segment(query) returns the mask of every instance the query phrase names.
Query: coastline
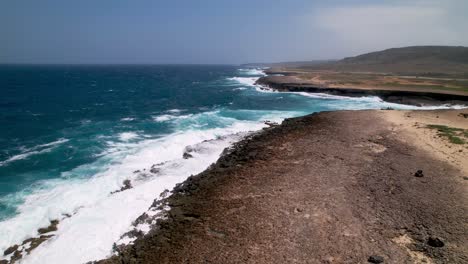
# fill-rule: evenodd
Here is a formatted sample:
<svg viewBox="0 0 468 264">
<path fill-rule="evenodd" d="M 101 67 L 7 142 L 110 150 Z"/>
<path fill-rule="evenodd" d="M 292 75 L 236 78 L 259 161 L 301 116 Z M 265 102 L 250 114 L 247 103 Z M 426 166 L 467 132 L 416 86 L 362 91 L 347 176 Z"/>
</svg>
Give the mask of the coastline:
<svg viewBox="0 0 468 264">
<path fill-rule="evenodd" d="M 388 102 L 418 106 L 431 105 L 444 105 L 448 104 L 455 105 L 466 105 L 468 101 L 468 92 L 443 90 L 426 89 L 406 87 L 393 88 L 391 87 L 381 87 L 377 88 L 369 87 L 363 87 L 347 85 L 343 86 L 335 86 L 324 83 L 318 83 L 308 80 L 304 80 L 296 76 L 292 72 L 284 76 L 272 75 L 259 78 L 255 83 L 278 91 L 298 92 L 321 93 L 352 97 L 373 96 L 377 96 L 383 100 Z M 270 72 L 270 74 L 275 74 L 275 72 Z"/>
<path fill-rule="evenodd" d="M 117 249 L 118 255 L 96 263 L 135 263 L 157 261 L 163 263 L 190 261 L 196 263 L 208 262 L 239 263 L 281 263 L 294 260 L 299 263 L 321 262 L 332 263 L 345 261 L 364 262 L 369 256 L 378 255 L 391 262 L 415 262 L 424 260 L 428 263 L 462 263 L 468 259 L 468 250 L 463 242 L 468 233 L 463 221 L 466 217 L 466 168 L 442 158 L 444 153 L 435 154 L 427 151 L 423 141 L 415 141 L 418 131 L 428 132 L 435 143 L 446 142 L 434 132 L 424 127 L 414 129 L 414 123 L 420 122 L 419 111 L 339 111 L 314 114 L 286 120 L 280 125 L 267 128 L 235 144 L 210 168 L 178 185 L 170 196 L 152 205 L 161 209 L 166 208 L 153 225 L 149 233 L 135 240 L 134 244 Z M 449 115 L 459 123 L 468 110 L 451 110 L 423 111 L 436 120 L 441 115 Z M 463 147 L 453 152 L 466 161 L 467 150 Z M 444 247 L 433 246 L 432 240 L 444 241 Z M 424 171 L 424 177 L 413 176 L 418 169 Z"/>
<path fill-rule="evenodd" d="M 113 249 L 114 253 L 119 253 L 119 256 L 128 259 L 118 261 L 131 262 L 131 255 L 148 251 L 145 249 L 132 249 L 134 245 L 139 244 L 143 240 L 144 247 L 157 245 L 159 242 L 155 243 L 148 240 L 148 236 L 157 230 L 165 229 L 166 224 L 164 222 L 169 215 L 177 214 L 177 208 L 181 198 L 180 197 L 188 194 L 193 197 L 192 190 L 199 188 L 206 188 L 199 186 L 207 184 L 213 188 L 215 187 L 210 181 L 200 181 L 196 180 L 198 176 L 194 176 L 185 181 L 185 180 L 174 189 L 174 194 L 170 196 L 171 192 L 165 190 L 159 198 L 155 199 L 152 205 L 145 211 L 139 211 L 132 219 L 133 223 L 130 226 L 130 230 L 122 235 L 115 243 Z M 212 169 L 215 168 L 215 174 L 219 175 L 222 172 L 231 170 L 233 166 L 237 168 L 244 166 L 241 164 L 264 159 L 253 153 L 257 153 L 257 148 L 261 147 L 263 138 L 265 135 L 270 135 L 270 130 L 280 129 L 279 135 L 284 134 L 284 126 L 288 132 L 292 132 L 296 129 L 295 125 L 289 124 L 290 121 L 297 125 L 303 121 L 296 122 L 291 119 L 286 121 L 284 125 L 279 125 L 273 122 L 265 122 L 268 128 L 255 132 L 250 136 L 236 144 L 229 150 L 225 150 L 218 162 L 225 162 L 220 165 L 217 163 L 200 174 L 201 175 L 213 173 Z M 49 225 L 38 229 L 39 236 L 24 240 L 21 244 L 13 245 L 7 250 L 10 255 L 12 262 L 19 259 L 24 255 L 28 255 L 29 251 L 33 249 L 49 239 L 52 241 L 58 224 L 70 216 L 66 215 L 64 219 L 52 220 Z M 111 195 L 124 191 L 134 192 L 131 180 L 124 180 L 122 186 L 110 192 Z M 177 218 L 182 221 L 196 221 L 200 217 L 196 214 L 186 213 L 182 213 Z M 224 233 L 209 229 L 207 232 L 211 235 L 225 237 Z M 254 148 L 248 147 L 251 151 L 245 152 L 242 146 L 254 144 Z M 184 159 L 192 160 L 189 152 L 184 152 Z M 148 206 L 155 196 L 150 195 Z M 158 167 L 159 163 L 151 167 L 152 174 L 154 167 Z M 195 185 L 187 189 L 186 184 Z M 298 119 L 308 119 L 307 115 Z M 196 198 L 190 198 L 190 204 Z M 129 245 L 117 245 L 122 242 Z M 255 79 L 258 77 L 247 77 L 250 79 Z M 154 195 L 160 194 L 154 190 Z M 260 143 L 253 143 L 259 139 Z M 113 256 L 110 261 L 116 260 Z M 132 244 L 136 238 L 136 244 Z M 363 94 L 359 96 L 370 95 L 368 94 Z M 223 147 L 218 151 L 221 153 Z M 29 243 L 30 247 L 24 245 Z M 216 185 L 217 189 L 221 185 Z M 13 250 L 13 255 L 9 252 Z M 273 140 L 272 145 L 276 144 Z M 138 218 L 139 213 L 143 212 Z M 158 173 L 156 169 L 154 173 Z M 237 156 L 233 158 L 232 155 Z M 285 168 L 278 168 L 282 170 Z"/>
</svg>

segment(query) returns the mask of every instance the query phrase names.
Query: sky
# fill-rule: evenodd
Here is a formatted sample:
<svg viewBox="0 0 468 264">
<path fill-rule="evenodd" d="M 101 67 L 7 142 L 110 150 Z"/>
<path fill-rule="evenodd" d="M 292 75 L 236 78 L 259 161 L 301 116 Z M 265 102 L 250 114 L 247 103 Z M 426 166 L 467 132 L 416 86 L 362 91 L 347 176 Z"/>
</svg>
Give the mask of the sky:
<svg viewBox="0 0 468 264">
<path fill-rule="evenodd" d="M 445 45 L 468 46 L 468 0 L 337 0 L 320 1 L 306 0 L 159 0 L 82 0 L 78 1 L 64 0 L 15 0 L 0 2 L 0 63 L 109 64 L 167 64 L 236 64 L 252 62 L 270 62 L 336 59 L 388 48 L 418 45 Z"/>
</svg>

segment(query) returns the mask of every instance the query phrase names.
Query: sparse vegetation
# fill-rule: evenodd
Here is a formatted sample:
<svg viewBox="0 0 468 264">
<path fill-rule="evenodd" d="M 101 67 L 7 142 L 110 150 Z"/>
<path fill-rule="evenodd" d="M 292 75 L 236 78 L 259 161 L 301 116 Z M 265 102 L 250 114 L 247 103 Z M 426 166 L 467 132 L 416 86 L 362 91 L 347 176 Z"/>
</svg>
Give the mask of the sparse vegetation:
<svg viewBox="0 0 468 264">
<path fill-rule="evenodd" d="M 468 139 L 468 130 L 463 129 L 459 128 L 455 128 L 442 125 L 428 125 L 427 127 L 431 129 L 435 129 L 437 130 L 439 135 L 447 138 L 451 143 L 456 144 L 464 144 L 466 143 L 466 139 Z"/>
</svg>

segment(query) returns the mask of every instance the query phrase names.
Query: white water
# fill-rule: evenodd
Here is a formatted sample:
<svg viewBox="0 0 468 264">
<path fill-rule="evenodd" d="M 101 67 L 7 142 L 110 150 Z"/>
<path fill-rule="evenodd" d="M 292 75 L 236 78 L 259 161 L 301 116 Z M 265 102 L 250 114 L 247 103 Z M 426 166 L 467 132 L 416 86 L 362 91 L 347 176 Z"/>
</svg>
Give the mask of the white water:
<svg viewBox="0 0 468 264">
<path fill-rule="evenodd" d="M 403 110 L 426 110 L 449 109 L 463 109 L 468 107 L 465 105 L 453 105 L 449 104 L 434 106 L 417 106 L 386 102 L 377 96 L 371 96 L 353 97 L 333 95 L 322 93 L 294 92 L 280 92 L 264 86 L 255 84 L 256 80 L 254 81 L 249 77 L 237 77 L 233 78 L 228 78 L 242 84 L 253 87 L 259 92 L 266 93 L 271 93 L 294 94 L 306 97 L 327 100 L 335 100 L 336 103 L 340 104 L 340 109 L 345 110 L 356 110 L 365 109 L 384 108 L 388 107 Z M 342 105 L 345 100 L 348 104 Z"/>
<path fill-rule="evenodd" d="M 119 134 L 119 139 L 122 141 L 129 141 L 137 138 L 140 136 L 137 133 L 133 132 L 124 132 Z"/>
<path fill-rule="evenodd" d="M 211 118 L 218 118 L 220 122 L 225 122 L 228 127 L 198 130 L 196 121 L 193 129 L 169 135 L 159 139 L 148 139 L 137 142 L 131 142 L 139 137 L 136 133 L 130 132 L 119 134 L 116 142 L 109 142 L 108 154 L 103 156 L 104 161 L 98 160 L 96 165 L 85 165 L 64 174 L 65 178 L 58 180 L 50 180 L 43 182 L 43 187 L 26 197 L 26 201 L 19 207 L 19 213 L 14 217 L 0 223 L 0 251 L 4 250 L 9 246 L 20 243 L 26 238 L 38 236 L 37 229 L 48 226 L 51 220 L 59 219 L 58 231 L 54 232 L 55 236 L 42 244 L 23 259 L 22 263 L 80 263 L 104 258 L 112 253 L 112 246 L 130 227 L 132 222 L 149 208 L 155 198 L 166 189 L 171 190 L 178 183 L 183 181 L 190 175 L 199 173 L 217 160 L 222 151 L 241 137 L 236 133 L 257 130 L 265 126 L 262 122 L 239 121 L 221 116 L 216 111 L 193 115 L 192 120 Z M 182 156 L 185 146 L 203 143 L 203 151 L 194 153 L 192 159 L 183 159 Z M 107 168 L 90 179 L 78 177 L 83 172 L 102 165 L 108 163 Z M 293 113 L 274 112 L 264 116 L 262 120 L 280 121 Z M 157 175 L 148 173 L 143 176 L 133 171 L 145 169 L 147 173 L 152 164 L 165 163 Z M 112 191 L 119 190 L 125 179 L 130 179 L 134 188 L 110 195 Z M 175 126 L 185 127 L 186 116 L 173 120 Z M 215 144 L 209 142 L 201 143 L 207 140 L 215 140 Z"/>
<path fill-rule="evenodd" d="M 59 139 L 59 140 L 52 142 L 35 146 L 35 147 L 27 149 L 24 149 L 22 153 L 13 156 L 3 161 L 0 161 L 0 166 L 3 166 L 14 161 L 26 159 L 31 156 L 46 153 L 51 151 L 57 146 L 66 142 L 68 142 L 68 139 Z"/>
<path fill-rule="evenodd" d="M 227 78 L 228 80 L 237 82 L 244 85 L 250 86 L 254 86 L 256 81 L 260 78 L 257 77 L 234 77 L 230 78 Z"/>
<path fill-rule="evenodd" d="M 262 69 L 254 68 L 250 68 L 248 69 L 239 69 L 239 72 L 246 75 L 260 76 L 264 76 L 266 75 Z"/>
</svg>

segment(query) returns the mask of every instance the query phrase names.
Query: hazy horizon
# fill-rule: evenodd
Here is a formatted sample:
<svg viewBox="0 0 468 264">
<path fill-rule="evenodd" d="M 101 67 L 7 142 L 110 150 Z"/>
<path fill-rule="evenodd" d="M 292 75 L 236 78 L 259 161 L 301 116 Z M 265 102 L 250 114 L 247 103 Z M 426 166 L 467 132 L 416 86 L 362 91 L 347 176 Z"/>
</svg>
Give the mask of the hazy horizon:
<svg viewBox="0 0 468 264">
<path fill-rule="evenodd" d="M 233 64 L 320 60 L 332 60 L 389 48 L 422 45 L 468 46 L 468 36 L 464 27 L 468 22 L 468 3 L 460 0 L 438 1 L 384 1 L 358 0 L 348 1 L 338 0 L 321 3 L 317 1 L 297 0 L 279 3 L 261 0 L 253 1 L 240 0 L 235 2 L 210 0 L 200 3 L 180 0 L 169 3 L 161 1 L 147 1 L 133 2 L 104 0 L 99 2 L 90 1 L 70 2 L 51 0 L 36 2 L 20 1 L 0 3 L 0 34 L 4 40 L 0 44 L 0 64 Z"/>
</svg>

